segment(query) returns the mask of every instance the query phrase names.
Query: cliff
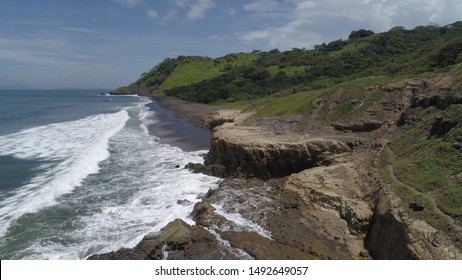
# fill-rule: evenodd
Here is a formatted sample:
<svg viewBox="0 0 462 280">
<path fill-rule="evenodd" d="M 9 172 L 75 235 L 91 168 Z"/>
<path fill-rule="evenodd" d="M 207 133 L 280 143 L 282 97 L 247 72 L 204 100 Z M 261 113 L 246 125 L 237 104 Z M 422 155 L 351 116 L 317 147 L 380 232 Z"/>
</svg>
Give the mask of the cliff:
<svg viewBox="0 0 462 280">
<path fill-rule="evenodd" d="M 374 210 L 374 215 L 370 225 L 370 229 L 366 240 L 367 246 L 374 257 L 381 259 L 404 260 L 450 260 L 461 259 L 462 255 L 460 249 L 460 244 L 455 243 L 449 234 L 459 231 L 454 228 L 449 227 L 446 231 L 437 230 L 425 221 L 420 219 L 416 219 L 411 216 L 407 210 L 400 205 L 400 201 L 392 194 L 385 191 L 378 196 L 378 200 Z"/>
<path fill-rule="evenodd" d="M 313 101 L 313 112 L 307 116 L 290 116 L 258 119 L 250 126 L 243 126 L 241 122 L 256 111 L 227 110 L 214 113 L 205 118 L 205 125 L 213 130 L 210 151 L 203 164 L 193 164 L 186 166 L 196 172 L 203 172 L 224 178 L 219 187 L 206 193 L 190 215 L 196 224 L 190 225 L 178 220 L 171 223 L 159 233 L 146 237 L 137 247 L 92 257 L 99 259 L 115 258 L 172 259 L 462 259 L 462 234 L 458 186 L 462 183 L 461 168 L 462 156 L 458 144 L 461 128 L 460 111 L 462 80 L 462 70 L 457 68 L 452 71 L 427 77 L 407 79 L 376 85 L 361 85 L 353 100 L 347 88 L 337 88 Z"/>
<path fill-rule="evenodd" d="M 221 177 L 238 176 L 259 178 L 264 180 L 272 178 L 281 178 L 304 170 L 319 165 L 325 165 L 333 161 L 335 155 L 347 152 L 351 149 L 345 143 L 331 139 L 324 139 L 293 135 L 284 135 L 286 136 L 275 135 L 258 127 L 228 126 L 221 126 L 215 128 L 211 142 L 211 148 L 208 156 L 206 162 L 213 170 L 213 175 Z"/>
</svg>

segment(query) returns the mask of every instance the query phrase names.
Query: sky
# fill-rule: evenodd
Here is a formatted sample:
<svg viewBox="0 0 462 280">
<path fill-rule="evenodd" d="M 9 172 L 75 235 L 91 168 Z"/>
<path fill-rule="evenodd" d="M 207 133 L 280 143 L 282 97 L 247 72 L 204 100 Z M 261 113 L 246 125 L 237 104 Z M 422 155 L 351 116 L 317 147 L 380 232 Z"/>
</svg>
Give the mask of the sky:
<svg viewBox="0 0 462 280">
<path fill-rule="evenodd" d="M 257 49 L 265 51 L 273 49 L 288 50 L 295 48 L 311 48 L 316 44 L 347 38 L 352 30 L 368 29 L 377 33 L 386 31 L 395 26 L 403 26 L 409 30 L 420 25 L 437 24 L 443 26 L 462 19 L 462 1 L 458 0 L 236 0 L 39 0 L 0 0 L 0 88 L 103 88 L 111 89 L 129 84 L 166 58 L 182 55 L 200 55 L 214 58 L 235 52 L 250 52 Z"/>
</svg>

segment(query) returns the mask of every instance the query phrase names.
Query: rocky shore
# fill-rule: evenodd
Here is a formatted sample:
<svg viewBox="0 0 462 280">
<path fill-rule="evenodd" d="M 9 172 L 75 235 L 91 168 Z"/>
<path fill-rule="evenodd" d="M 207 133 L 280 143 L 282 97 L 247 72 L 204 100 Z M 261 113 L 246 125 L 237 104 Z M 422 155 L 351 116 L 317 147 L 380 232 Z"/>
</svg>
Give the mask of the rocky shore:
<svg viewBox="0 0 462 280">
<path fill-rule="evenodd" d="M 207 109 L 207 115 L 201 125 L 212 130 L 210 151 L 202 164 L 191 164 L 185 167 L 194 172 L 200 172 L 223 178 L 219 187 L 208 191 L 195 206 L 191 216 L 196 224 L 190 225 L 180 220 L 174 220 L 158 233 L 146 237 L 134 248 L 92 256 L 88 259 L 275 259 L 462 259 L 461 244 L 456 242 L 462 236 L 455 222 L 449 234 L 436 229 L 426 222 L 412 209 L 404 208 L 391 187 L 380 178 L 379 174 L 384 164 L 380 156 L 387 148 L 387 135 L 393 133 L 405 112 L 416 106 L 429 103 L 442 104 L 441 98 L 428 97 L 422 88 L 424 82 L 413 80 L 403 84 L 395 85 L 392 90 L 401 93 L 395 96 L 391 94 L 387 103 L 370 109 L 368 118 L 344 123 L 321 124 L 314 119 L 308 121 L 310 130 L 302 129 L 302 117 L 257 120 L 254 126 L 239 126 L 245 112 L 225 110 Z M 196 112 L 189 116 L 199 126 L 199 114 L 192 104 L 170 99 L 170 106 L 186 117 L 189 109 Z M 418 88 L 422 94 L 417 97 L 414 88 Z M 319 105 L 330 100 L 318 100 Z"/>
</svg>

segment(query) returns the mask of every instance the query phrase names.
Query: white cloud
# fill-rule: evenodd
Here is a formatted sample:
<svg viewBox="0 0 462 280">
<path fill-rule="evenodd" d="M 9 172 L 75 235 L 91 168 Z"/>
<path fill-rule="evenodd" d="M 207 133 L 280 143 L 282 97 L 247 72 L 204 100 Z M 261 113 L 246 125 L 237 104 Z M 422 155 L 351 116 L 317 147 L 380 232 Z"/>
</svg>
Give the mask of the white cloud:
<svg viewBox="0 0 462 280">
<path fill-rule="evenodd" d="M 174 1 L 177 6 L 181 8 L 183 8 L 187 6 L 189 4 L 190 0 L 176 0 Z"/>
<path fill-rule="evenodd" d="M 187 14 L 187 18 L 192 21 L 194 21 L 204 17 L 207 11 L 212 8 L 215 4 L 214 4 L 213 0 L 197 0 L 191 4 L 189 12 Z"/>
<path fill-rule="evenodd" d="M 45 26 L 53 26 L 59 24 L 55 22 L 43 21 L 36 21 L 32 20 L 20 21 L 16 20 L 14 21 L 2 21 L 2 23 L 12 24 L 23 25 L 28 25 Z"/>
<path fill-rule="evenodd" d="M 316 44 L 347 37 L 350 31 L 362 28 L 370 29 L 376 32 L 383 32 L 394 26 L 403 26 L 407 28 L 412 28 L 418 25 L 426 25 L 432 23 L 437 23 L 443 25 L 459 20 L 462 13 L 462 3 L 458 0 L 353 0 L 349 1 L 339 0 L 286 0 L 284 4 L 269 0 L 257 0 L 244 6 L 244 9 L 259 14 L 273 15 L 274 11 L 280 9 L 287 12 L 279 14 L 282 24 L 278 24 L 265 28 L 237 34 L 240 40 L 247 43 L 262 41 L 272 48 L 289 49 L 293 47 L 311 47 Z"/>
<path fill-rule="evenodd" d="M 230 37 L 227 35 L 213 35 L 208 37 L 210 38 L 208 39 L 215 41 L 222 41 L 227 39 Z"/>
<path fill-rule="evenodd" d="M 81 33 L 94 34 L 99 33 L 96 30 L 88 28 L 71 27 L 61 26 L 63 27 L 59 27 L 59 29 L 66 31 L 76 32 Z"/>
<path fill-rule="evenodd" d="M 168 14 L 161 19 L 161 23 L 164 24 L 166 24 L 177 19 L 178 17 L 178 12 L 175 10 L 171 10 Z"/>
<path fill-rule="evenodd" d="M 120 4 L 131 8 L 139 4 L 145 3 L 144 2 L 144 0 L 112 0 L 112 1 Z"/>
<path fill-rule="evenodd" d="M 268 12 L 276 10 L 278 7 L 278 3 L 274 0 L 257 0 L 255 1 L 250 3 L 243 6 L 244 10 L 261 13 L 264 12 Z"/>
<path fill-rule="evenodd" d="M 233 16 L 237 14 L 237 9 L 233 8 L 230 8 L 225 11 L 231 16 Z"/>
<path fill-rule="evenodd" d="M 256 40 L 267 39 L 270 37 L 270 30 L 262 30 L 260 31 L 255 31 L 244 33 L 238 34 L 239 39 L 245 42 L 251 42 Z"/>
<path fill-rule="evenodd" d="M 174 20 L 178 19 L 179 15 L 179 10 L 186 12 L 186 18 L 191 21 L 195 21 L 199 19 L 204 18 L 207 12 L 208 11 L 215 6 L 214 0 L 173 0 L 173 5 L 176 9 L 168 13 L 161 21 L 162 24 L 165 24 Z"/>
<path fill-rule="evenodd" d="M 151 19 L 157 19 L 159 16 L 158 11 L 154 9 L 150 9 L 152 10 L 148 10 L 147 13 L 148 17 Z"/>
<path fill-rule="evenodd" d="M 81 59 L 91 59 L 91 56 L 84 54 L 75 52 L 71 50 L 71 44 L 67 41 L 60 39 L 43 38 L 35 39 L 19 39 L 0 37 L 0 59 L 11 60 L 44 65 L 67 65 L 84 63 Z"/>
</svg>

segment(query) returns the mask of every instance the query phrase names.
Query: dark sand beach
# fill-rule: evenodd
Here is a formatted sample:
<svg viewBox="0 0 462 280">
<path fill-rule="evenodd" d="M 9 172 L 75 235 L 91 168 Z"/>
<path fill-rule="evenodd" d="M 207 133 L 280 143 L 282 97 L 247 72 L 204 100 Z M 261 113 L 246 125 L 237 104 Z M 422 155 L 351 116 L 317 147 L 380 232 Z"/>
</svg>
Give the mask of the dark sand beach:
<svg viewBox="0 0 462 280">
<path fill-rule="evenodd" d="M 211 133 L 208 129 L 202 127 L 202 118 L 206 115 L 217 110 L 217 108 L 202 104 L 187 102 L 174 97 L 162 96 L 157 96 L 152 98 L 153 102 L 147 105 L 150 109 L 156 113 L 156 118 L 160 121 L 148 126 L 150 132 L 158 137 L 160 142 L 179 147 L 186 151 L 209 150 Z"/>
</svg>

